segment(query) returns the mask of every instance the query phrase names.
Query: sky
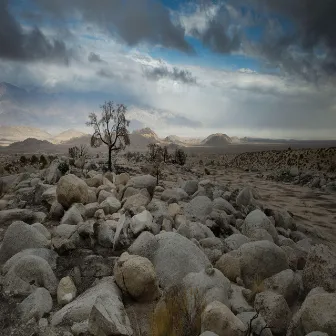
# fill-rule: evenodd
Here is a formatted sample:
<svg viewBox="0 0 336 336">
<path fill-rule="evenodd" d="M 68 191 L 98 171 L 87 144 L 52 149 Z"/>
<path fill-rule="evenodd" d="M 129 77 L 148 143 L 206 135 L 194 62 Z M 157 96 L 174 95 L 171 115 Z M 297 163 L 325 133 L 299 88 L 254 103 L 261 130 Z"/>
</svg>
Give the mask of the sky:
<svg viewBox="0 0 336 336">
<path fill-rule="evenodd" d="M 138 0 L 0 0 L 0 82 L 9 83 L 27 91 L 31 98 L 28 105 L 13 99 L 9 102 L 0 101 L 0 124 L 34 125 L 52 132 L 73 128 L 90 132 L 84 127 L 88 114 L 93 111 L 99 113 L 99 106 L 108 100 L 126 104 L 133 128 L 150 127 L 160 136 L 174 135 L 193 137 L 205 137 L 212 133 L 225 133 L 229 136 L 310 139 L 336 139 L 336 19 L 336 1 L 296 0 Z"/>
</svg>

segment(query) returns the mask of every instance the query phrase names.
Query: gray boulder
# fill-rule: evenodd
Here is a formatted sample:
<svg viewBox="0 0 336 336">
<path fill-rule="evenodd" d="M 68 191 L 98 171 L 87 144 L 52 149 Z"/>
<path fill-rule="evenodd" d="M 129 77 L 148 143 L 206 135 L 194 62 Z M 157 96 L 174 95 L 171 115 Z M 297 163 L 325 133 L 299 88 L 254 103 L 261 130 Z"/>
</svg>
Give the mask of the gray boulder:
<svg viewBox="0 0 336 336">
<path fill-rule="evenodd" d="M 189 180 L 185 182 L 182 188 L 183 188 L 186 193 L 190 196 L 194 194 L 198 189 L 198 181 L 194 180 Z"/>
<path fill-rule="evenodd" d="M 161 287 L 165 288 L 178 283 L 188 274 L 192 272 L 199 272 L 211 265 L 210 262 L 204 253 L 196 245 L 186 238 L 177 233 L 169 232 L 161 233 L 155 236 L 148 233 L 143 232 L 129 249 L 129 252 L 146 257 L 153 263 Z"/>
<path fill-rule="evenodd" d="M 232 234 L 224 240 L 224 244 L 228 251 L 236 250 L 242 245 L 251 241 L 249 238 L 242 234 Z"/>
<path fill-rule="evenodd" d="M 2 270 L 3 273 L 7 273 L 11 267 L 15 264 L 22 258 L 26 256 L 33 255 L 37 256 L 47 261 L 51 268 L 54 270 L 56 269 L 56 264 L 58 256 L 58 254 L 54 251 L 49 249 L 43 248 L 28 248 L 30 249 L 25 249 L 20 252 L 17 253 L 7 260 L 5 264 L 3 265 Z"/>
<path fill-rule="evenodd" d="M 45 248 L 50 246 L 50 241 L 42 234 L 35 228 L 23 222 L 15 222 L 10 225 L 6 231 L 2 244 L 0 248 L 0 264 L 5 262 L 17 253 L 23 250 L 31 248 Z"/>
<path fill-rule="evenodd" d="M 62 177 L 59 181 L 57 185 L 57 200 L 64 208 L 68 209 L 74 203 L 80 203 L 84 204 L 88 203 L 88 187 L 86 183 L 82 180 L 73 174 L 69 174 Z"/>
<path fill-rule="evenodd" d="M 119 200 L 113 196 L 109 196 L 111 197 L 107 197 L 100 205 L 100 208 L 103 209 L 105 214 L 113 214 L 118 211 L 121 207 L 121 204 Z"/>
<path fill-rule="evenodd" d="M 90 313 L 89 322 L 89 330 L 91 334 L 95 336 L 112 335 L 131 336 L 133 335 L 133 331 L 127 314 L 119 294 L 113 295 L 110 294 L 109 296 L 98 296 L 94 304 Z"/>
<path fill-rule="evenodd" d="M 184 236 L 189 239 L 193 238 L 197 240 L 201 240 L 202 239 L 215 237 L 213 233 L 208 227 L 203 224 L 196 222 L 191 222 L 187 221 L 187 222 L 182 224 L 178 227 L 177 231 L 180 235 Z"/>
<path fill-rule="evenodd" d="M 15 221 L 22 221 L 31 224 L 37 221 L 36 214 L 32 210 L 28 209 L 6 209 L 8 210 L 4 210 L 0 211 L 0 223 L 3 225 L 8 225 Z"/>
<path fill-rule="evenodd" d="M 241 206 L 256 205 L 256 200 L 258 197 L 257 193 L 256 192 L 253 188 L 249 187 L 246 187 L 242 189 L 237 196 L 236 201 L 237 205 Z"/>
<path fill-rule="evenodd" d="M 182 285 L 184 289 L 187 293 L 197 293 L 197 295 L 202 302 L 191 302 L 191 305 L 200 304 L 205 306 L 210 303 L 214 301 L 218 301 L 225 304 L 225 305 L 230 306 L 229 301 L 229 296 L 231 291 L 231 287 L 230 282 L 220 271 L 212 267 L 208 267 L 207 269 L 196 273 L 192 272 L 188 274 L 183 278 Z M 195 295 L 193 298 L 195 299 Z"/>
<path fill-rule="evenodd" d="M 239 259 L 241 277 L 247 287 L 251 288 L 255 281 L 261 281 L 284 270 L 289 268 L 286 254 L 280 247 L 268 241 L 259 241 L 255 242 L 252 242 L 242 245 L 238 250 L 234 251 Z"/>
<path fill-rule="evenodd" d="M 234 314 L 237 314 L 245 312 L 251 312 L 255 309 L 246 301 L 246 299 L 244 296 L 243 291 L 246 289 L 243 287 L 241 287 L 231 283 L 231 287 L 230 300 L 229 299 L 231 309 Z"/>
<path fill-rule="evenodd" d="M 314 288 L 307 296 L 300 309 L 294 316 L 290 324 L 287 334 L 289 336 L 304 336 L 312 332 L 316 332 L 317 331 L 325 333 L 329 336 L 336 336 L 336 293 L 327 293 L 321 288 Z"/>
<path fill-rule="evenodd" d="M 131 230 L 136 237 L 138 235 L 143 231 L 147 229 L 150 230 L 153 221 L 153 217 L 151 213 L 147 210 L 144 210 L 144 211 L 132 217 L 130 225 Z"/>
<path fill-rule="evenodd" d="M 303 288 L 301 275 L 294 273 L 291 269 L 287 269 L 270 277 L 264 280 L 263 285 L 265 289 L 283 295 L 289 305 L 293 304 L 300 296 Z"/>
<path fill-rule="evenodd" d="M 288 327 L 291 319 L 291 312 L 288 306 L 286 301 L 283 296 L 269 291 L 268 291 L 257 294 L 254 303 L 255 310 L 259 312 L 266 322 L 268 326 L 272 327 L 271 331 L 275 334 L 279 334 L 282 335 L 286 333 Z"/>
<path fill-rule="evenodd" d="M 44 288 L 38 288 L 33 292 L 25 299 L 18 305 L 18 310 L 20 317 L 23 322 L 26 322 L 33 318 L 37 321 L 41 319 L 43 316 L 51 311 L 53 305 L 52 298 L 48 290 Z"/>
<path fill-rule="evenodd" d="M 73 301 L 66 305 L 61 309 L 54 314 L 50 323 L 54 326 L 61 325 L 71 325 L 77 322 L 79 323 L 88 320 L 93 307 L 98 297 L 103 297 L 110 298 L 113 300 L 116 298 L 121 298 L 121 294 L 119 289 L 115 283 L 113 277 L 106 277 L 101 280 L 96 284 L 87 290 L 79 296 Z"/>
<path fill-rule="evenodd" d="M 202 314 L 201 321 L 201 327 L 202 331 L 211 331 L 215 333 L 219 336 L 244 336 L 247 329 L 240 319 L 237 318 L 226 305 L 218 301 L 214 301 L 207 305 Z"/>
<path fill-rule="evenodd" d="M 206 196 L 198 196 L 194 198 L 186 205 L 185 209 L 185 213 L 187 217 L 194 218 L 202 220 L 212 212 L 212 201 Z"/>
<path fill-rule="evenodd" d="M 268 326 L 262 316 L 253 311 L 254 312 L 243 312 L 238 314 L 237 317 L 243 322 L 247 329 L 248 329 L 251 324 L 251 330 L 253 333 L 253 335 L 273 336 L 271 329 L 265 327 Z"/>
<path fill-rule="evenodd" d="M 62 216 L 61 224 L 76 225 L 83 221 L 83 218 L 81 213 L 76 205 L 77 204 L 73 204 L 65 213 L 63 217 Z"/>
<path fill-rule="evenodd" d="M 221 198 L 215 198 L 213 202 L 213 209 L 224 211 L 228 214 L 235 214 L 236 212 L 236 211 L 232 205 L 228 201 L 223 198 L 219 197 Z"/>
<path fill-rule="evenodd" d="M 58 282 L 53 271 L 47 261 L 44 259 L 34 255 L 29 255 L 19 259 L 8 271 L 4 278 L 3 287 L 5 292 L 23 295 L 27 295 L 33 292 L 37 287 L 45 287 L 52 295 L 56 294 Z"/>
<path fill-rule="evenodd" d="M 114 276 L 117 284 L 124 292 L 129 294 L 135 300 L 143 302 L 149 302 L 154 300 L 159 297 L 160 292 L 159 290 L 157 278 L 153 265 L 147 258 L 134 255 L 130 255 L 126 252 L 124 252 L 117 261 L 114 267 Z"/>
<path fill-rule="evenodd" d="M 127 187 L 130 186 L 137 189 L 141 189 L 146 188 L 148 192 L 151 196 L 155 193 L 154 192 L 156 185 L 156 178 L 150 175 L 141 175 L 143 176 L 139 176 L 133 177 L 128 181 L 126 185 Z"/>
<path fill-rule="evenodd" d="M 303 270 L 303 282 L 305 290 L 308 291 L 316 287 L 322 287 L 328 291 L 336 291 L 336 256 L 334 252 L 328 247 L 322 244 L 313 246 L 308 255 L 307 261 Z"/>
<path fill-rule="evenodd" d="M 278 241 L 278 234 L 273 224 L 270 220 L 261 210 L 257 209 L 248 214 L 248 215 L 245 219 L 244 223 L 242 227 L 242 233 L 248 237 L 254 236 L 253 235 L 254 231 L 258 229 L 263 229 L 267 231 L 272 237 L 274 242 L 277 243 Z"/>
<path fill-rule="evenodd" d="M 182 188 L 177 188 L 173 189 L 165 189 L 161 195 L 161 200 L 166 201 L 173 199 L 176 201 L 180 201 L 188 199 L 189 196 L 188 195 Z"/>
</svg>

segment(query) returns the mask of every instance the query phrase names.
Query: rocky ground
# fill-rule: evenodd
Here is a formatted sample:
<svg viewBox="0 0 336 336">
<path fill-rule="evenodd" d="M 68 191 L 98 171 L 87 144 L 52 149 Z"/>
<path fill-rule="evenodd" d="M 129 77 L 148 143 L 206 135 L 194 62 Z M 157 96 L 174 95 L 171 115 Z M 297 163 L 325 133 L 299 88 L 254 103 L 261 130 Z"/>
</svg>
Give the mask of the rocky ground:
<svg viewBox="0 0 336 336">
<path fill-rule="evenodd" d="M 64 176 L 58 168 L 59 163 L 69 161 L 65 156 L 50 162 L 45 170 L 36 166 L 22 169 L 15 174 L 3 176 L 0 180 L 0 270 L 0 329 L 3 335 L 34 336 L 108 335 L 237 336 L 282 336 L 336 336 L 336 250 L 335 195 L 332 188 L 320 188 L 332 182 L 332 172 L 325 172 L 326 182 L 317 188 L 268 179 L 259 171 L 246 170 L 241 166 L 233 168 L 223 163 L 201 162 L 199 157 L 190 157 L 185 167 L 167 165 L 163 170 L 159 186 L 140 156 L 135 160 L 121 162 L 118 174 L 103 172 L 97 158 L 89 160 L 83 170 L 72 167 Z M 289 162 L 289 175 L 295 175 L 293 167 L 297 167 L 299 177 L 304 168 Z"/>
</svg>

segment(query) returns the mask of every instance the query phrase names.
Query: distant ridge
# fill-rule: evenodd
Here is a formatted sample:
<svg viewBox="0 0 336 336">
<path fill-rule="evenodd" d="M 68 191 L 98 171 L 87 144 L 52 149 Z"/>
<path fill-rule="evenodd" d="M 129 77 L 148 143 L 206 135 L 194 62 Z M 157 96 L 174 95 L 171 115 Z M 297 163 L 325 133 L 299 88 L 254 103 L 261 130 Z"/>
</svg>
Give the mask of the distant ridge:
<svg viewBox="0 0 336 336">
<path fill-rule="evenodd" d="M 232 143 L 232 141 L 230 137 L 225 134 L 217 133 L 209 136 L 201 142 L 201 145 L 206 146 L 219 147 L 228 145 Z"/>
</svg>

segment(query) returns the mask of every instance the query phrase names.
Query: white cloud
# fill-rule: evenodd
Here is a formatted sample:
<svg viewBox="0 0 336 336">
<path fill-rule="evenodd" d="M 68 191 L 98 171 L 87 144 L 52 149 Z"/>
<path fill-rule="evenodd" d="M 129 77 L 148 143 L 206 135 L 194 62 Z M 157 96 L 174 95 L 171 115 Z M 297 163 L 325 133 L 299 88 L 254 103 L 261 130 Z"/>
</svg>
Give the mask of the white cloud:
<svg viewBox="0 0 336 336">
<path fill-rule="evenodd" d="M 333 130 L 336 126 L 336 109 L 335 90 L 332 86 L 316 87 L 307 83 L 274 75 L 257 73 L 249 69 L 241 69 L 235 72 L 222 70 L 211 66 L 205 67 L 183 64 L 170 64 L 163 60 L 155 59 L 140 48 L 127 49 L 99 31 L 99 38 L 92 40 L 86 39 L 87 29 L 83 27 L 78 27 L 70 32 L 79 37 L 78 42 L 81 46 L 81 60 L 72 62 L 69 67 L 42 63 L 18 64 L 20 63 L 0 63 L 1 79 L 20 86 L 43 87 L 47 92 L 56 93 L 76 94 L 76 99 L 71 106 L 62 105 L 50 108 L 49 114 L 58 115 L 61 124 L 64 117 L 64 128 L 68 128 L 68 124 L 71 120 L 71 125 L 81 127 L 87 113 L 92 111 L 92 106 L 80 101 L 80 97 L 84 98 L 94 92 L 108 98 L 125 101 L 130 105 L 130 117 L 138 120 L 157 131 L 162 136 L 173 134 L 191 136 L 204 136 L 214 132 L 222 132 L 230 135 L 304 138 L 320 138 L 335 137 Z M 143 67 L 164 67 L 171 70 L 176 67 L 190 72 L 196 79 L 197 85 L 192 85 L 167 77 L 162 77 L 156 81 L 150 80 L 144 76 Z M 204 24 L 204 19 L 197 10 L 194 16 L 185 17 L 184 25 L 190 30 L 196 24 Z M 91 63 L 86 59 L 90 52 L 96 52 L 106 63 Z M 42 110 L 39 117 L 43 119 L 45 115 Z M 95 102 L 97 108 L 102 101 Z"/>
</svg>

